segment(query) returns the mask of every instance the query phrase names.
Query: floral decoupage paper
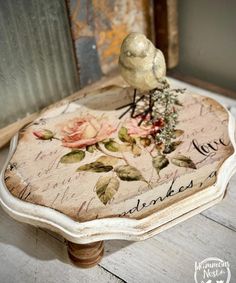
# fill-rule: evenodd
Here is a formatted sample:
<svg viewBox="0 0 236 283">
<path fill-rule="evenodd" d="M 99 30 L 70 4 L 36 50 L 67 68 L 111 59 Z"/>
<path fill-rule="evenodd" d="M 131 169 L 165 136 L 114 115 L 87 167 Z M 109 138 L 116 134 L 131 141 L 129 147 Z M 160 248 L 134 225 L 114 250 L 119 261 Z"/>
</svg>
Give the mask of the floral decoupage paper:
<svg viewBox="0 0 236 283">
<path fill-rule="evenodd" d="M 170 103 L 170 107 L 157 109 L 155 121 L 149 114 L 136 115 L 147 107 L 147 101 L 145 97 L 137 103 L 136 114 L 132 118 L 129 111 L 123 115 L 132 101 L 132 90 L 115 87 L 104 90 L 71 103 L 46 111 L 35 122 L 23 129 L 16 152 L 11 162 L 12 169 L 8 168 L 7 174 L 12 174 L 13 170 L 18 170 L 18 174 L 23 180 L 19 189 L 13 188 L 12 193 L 18 196 L 22 192 L 22 188 L 26 188 L 21 198 L 24 200 L 55 208 L 71 217 L 82 221 L 116 215 L 124 215 L 130 217 L 137 217 L 142 214 L 138 210 L 132 215 L 125 215 L 124 212 L 133 207 L 138 200 L 152 200 L 152 196 L 162 196 L 163 202 L 155 205 L 155 208 L 161 207 L 181 195 L 193 193 L 215 182 L 216 178 L 207 178 L 211 174 L 218 169 L 223 160 L 232 153 L 232 147 L 229 141 L 226 125 L 221 121 L 228 121 L 227 113 L 215 101 L 183 92 L 174 91 L 173 99 Z M 214 127 L 207 121 L 214 120 L 218 123 Z M 192 187 L 186 190 L 178 188 L 189 186 L 191 180 Z M 9 187 L 14 187 L 14 181 L 9 179 Z M 176 196 L 170 191 L 175 189 L 179 192 Z M 168 192 L 174 198 L 164 198 Z M 151 211 L 154 207 L 149 207 L 146 212 Z"/>
</svg>

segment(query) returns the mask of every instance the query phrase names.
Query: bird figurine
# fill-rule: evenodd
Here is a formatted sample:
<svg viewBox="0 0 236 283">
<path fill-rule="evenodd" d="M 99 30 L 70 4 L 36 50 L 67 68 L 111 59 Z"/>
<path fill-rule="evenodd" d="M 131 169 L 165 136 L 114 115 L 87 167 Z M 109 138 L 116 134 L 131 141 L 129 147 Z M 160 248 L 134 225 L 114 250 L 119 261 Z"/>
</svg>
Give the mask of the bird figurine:
<svg viewBox="0 0 236 283">
<path fill-rule="evenodd" d="M 137 90 L 144 91 L 150 95 L 149 104 L 153 103 L 151 101 L 152 90 L 153 91 L 156 89 L 161 89 L 165 86 L 166 82 L 165 75 L 166 77 L 166 66 L 164 57 L 162 52 L 154 46 L 150 40 L 143 34 L 135 32 L 131 32 L 123 41 L 121 47 L 119 59 L 119 66 L 121 75 L 124 79 L 130 86 L 134 88 L 134 94 L 133 101 L 129 109 L 123 114 L 122 113 L 122 118 L 131 108 L 132 110 L 131 117 L 133 117 L 136 105 L 136 94 Z"/>
<path fill-rule="evenodd" d="M 122 76 L 127 83 L 135 89 L 138 89 L 144 91 L 149 91 L 161 86 L 160 82 L 166 75 L 166 66 L 164 57 L 162 52 L 153 45 L 151 41 L 147 39 L 145 35 L 140 33 L 132 32 L 124 39 L 121 48 L 119 60 L 120 71 Z"/>
</svg>

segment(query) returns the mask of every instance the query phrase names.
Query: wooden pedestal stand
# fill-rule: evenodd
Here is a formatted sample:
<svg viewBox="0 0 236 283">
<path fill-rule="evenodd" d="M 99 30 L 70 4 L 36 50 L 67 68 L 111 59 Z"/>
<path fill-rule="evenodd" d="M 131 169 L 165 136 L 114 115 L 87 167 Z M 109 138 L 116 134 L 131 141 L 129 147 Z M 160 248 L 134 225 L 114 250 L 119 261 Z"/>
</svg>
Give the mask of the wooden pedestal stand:
<svg viewBox="0 0 236 283">
<path fill-rule="evenodd" d="M 130 135 L 131 128 L 140 134 L 139 122 L 130 118 L 130 112 L 120 119 L 118 118 L 126 109 L 121 109 L 122 105 L 128 105 L 132 100 L 133 90 L 113 85 L 85 95 L 81 99 L 54 107 L 42 113 L 40 117 L 22 130 L 12 140 L 8 159 L 1 173 L 0 194 L 0 203 L 6 212 L 17 220 L 52 230 L 62 235 L 68 242 L 68 252 L 72 262 L 81 267 L 87 268 L 95 265 L 101 260 L 104 250 L 103 239 L 119 239 L 137 241 L 147 239 L 219 202 L 223 197 L 229 180 L 236 169 L 236 160 L 234 134 L 235 124 L 234 119 L 227 110 L 214 100 L 203 96 L 187 93 L 179 95 L 180 104 L 178 130 L 176 139 L 171 151 L 160 154 L 151 137 L 135 136 Z"/>
</svg>

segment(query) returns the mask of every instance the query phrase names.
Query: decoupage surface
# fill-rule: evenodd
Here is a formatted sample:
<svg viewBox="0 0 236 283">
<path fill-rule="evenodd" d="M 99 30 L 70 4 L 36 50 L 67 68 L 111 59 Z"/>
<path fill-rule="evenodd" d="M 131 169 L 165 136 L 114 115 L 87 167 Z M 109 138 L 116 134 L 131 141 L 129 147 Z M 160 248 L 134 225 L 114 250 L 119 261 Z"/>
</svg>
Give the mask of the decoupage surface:
<svg viewBox="0 0 236 283">
<path fill-rule="evenodd" d="M 141 116 L 131 117 L 129 112 L 122 116 L 127 108 L 121 108 L 132 101 L 133 90 L 129 88 L 122 88 L 113 86 L 87 95 L 77 101 L 48 110 L 41 115 L 37 120 L 21 130 L 17 148 L 5 172 L 5 182 L 11 194 L 24 201 L 52 208 L 78 221 L 85 221 L 99 218 L 114 217 L 126 217 L 139 219 L 189 196 L 194 196 L 194 194 L 214 184 L 221 164 L 234 152 L 228 136 L 228 113 L 222 106 L 212 99 L 186 92 L 178 94 L 178 102 L 176 106 L 178 110 L 178 122 L 175 129 L 175 137 L 168 150 L 160 143 L 156 143 L 155 136 L 159 134 L 165 125 L 162 119 L 157 120 L 155 124 L 148 124 L 148 117 L 144 117 L 144 121 L 140 124 Z M 136 112 L 143 108 L 147 103 L 145 97 L 137 103 Z M 141 99 L 143 94 L 138 94 Z"/>
</svg>

